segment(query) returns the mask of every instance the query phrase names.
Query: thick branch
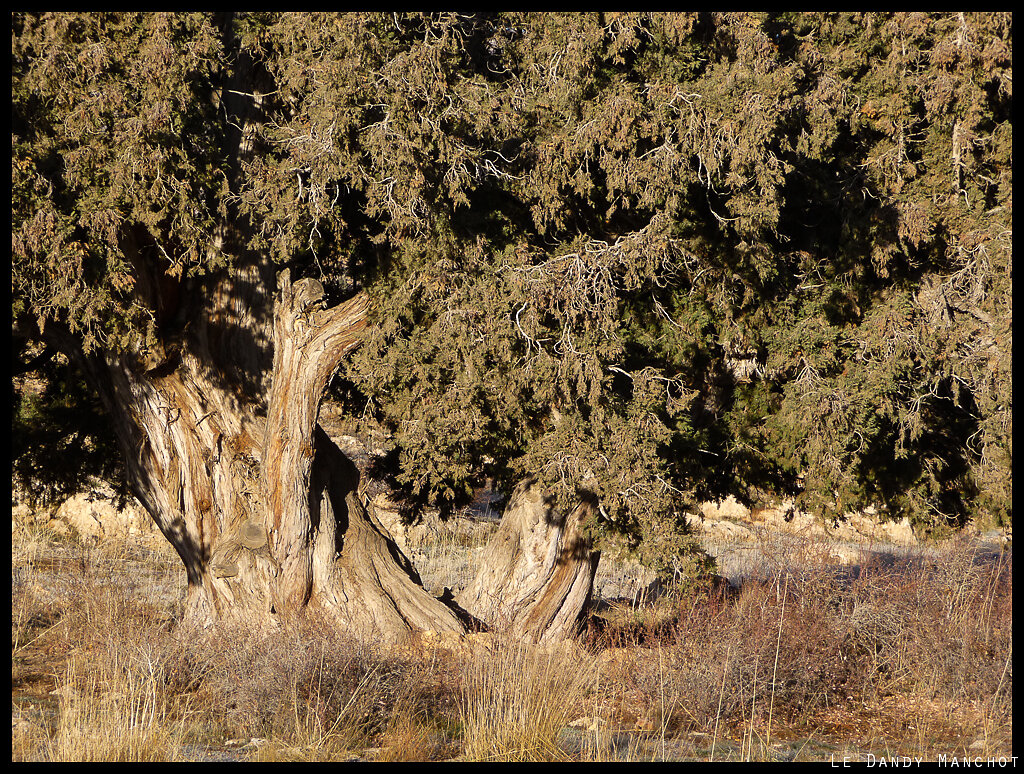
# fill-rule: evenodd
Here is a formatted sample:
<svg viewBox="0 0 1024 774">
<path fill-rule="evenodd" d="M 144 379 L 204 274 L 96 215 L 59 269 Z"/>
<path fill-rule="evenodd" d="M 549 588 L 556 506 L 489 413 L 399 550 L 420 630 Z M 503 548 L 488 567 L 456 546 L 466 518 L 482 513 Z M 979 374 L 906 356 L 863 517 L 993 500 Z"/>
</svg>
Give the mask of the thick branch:
<svg viewBox="0 0 1024 774">
<path fill-rule="evenodd" d="M 312 587 L 312 570 L 310 545 L 311 522 L 308 499 L 315 433 L 320 404 L 328 383 L 344 356 L 358 346 L 360 331 L 365 327 L 368 299 L 364 292 L 332 309 L 322 309 L 323 289 L 318 281 L 306 279 L 292 284 L 287 269 L 279 279 L 280 298 L 275 305 L 273 381 L 268 406 L 263 464 L 266 500 L 273 553 L 281 568 L 273 592 L 275 608 L 280 612 L 299 609 L 308 600 Z"/>
</svg>

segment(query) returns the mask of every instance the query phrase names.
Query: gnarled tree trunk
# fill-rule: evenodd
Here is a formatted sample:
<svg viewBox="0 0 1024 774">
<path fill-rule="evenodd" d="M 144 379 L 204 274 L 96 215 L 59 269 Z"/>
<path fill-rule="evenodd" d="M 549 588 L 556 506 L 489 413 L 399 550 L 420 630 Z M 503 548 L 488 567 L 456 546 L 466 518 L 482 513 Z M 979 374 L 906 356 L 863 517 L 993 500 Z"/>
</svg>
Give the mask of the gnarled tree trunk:
<svg viewBox="0 0 1024 774">
<path fill-rule="evenodd" d="M 237 268 L 219 280 L 174 352 L 155 358 L 79 356 L 106 403 L 125 455 L 130 486 L 185 563 L 188 579 L 185 619 L 204 625 L 223 618 L 272 619 L 315 607 L 362 634 L 397 641 L 419 630 L 466 631 L 455 611 L 425 592 L 411 565 L 360 498 L 357 469 L 318 426 L 319 409 L 326 387 L 345 355 L 358 345 L 359 332 L 366 324 L 367 298 L 362 294 L 332 308 L 325 308 L 321 283 L 307 279 L 292 283 L 286 270 L 280 275 L 272 320 L 261 320 L 251 311 L 271 307 L 256 269 Z"/>
<path fill-rule="evenodd" d="M 589 604 L 599 558 L 590 541 L 580 534 L 580 523 L 597 508 L 591 499 L 585 498 L 567 515 L 558 513 L 535 480 L 527 479 L 519 484 L 511 495 L 498 530 L 484 549 L 480 568 L 474 580 L 459 597 L 459 604 L 472 615 L 494 627 L 540 642 L 565 638 L 575 633 Z"/>
</svg>

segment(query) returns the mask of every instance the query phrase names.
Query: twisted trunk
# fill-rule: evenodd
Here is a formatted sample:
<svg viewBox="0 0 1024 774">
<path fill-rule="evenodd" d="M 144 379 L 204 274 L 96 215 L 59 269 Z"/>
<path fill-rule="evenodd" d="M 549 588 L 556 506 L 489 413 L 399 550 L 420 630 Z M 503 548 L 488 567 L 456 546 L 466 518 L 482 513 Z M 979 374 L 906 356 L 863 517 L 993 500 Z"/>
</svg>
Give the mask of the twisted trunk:
<svg viewBox="0 0 1024 774">
<path fill-rule="evenodd" d="M 597 508 L 593 500 L 585 496 L 569 514 L 557 513 L 535 480 L 528 479 L 520 483 L 510 497 L 499 528 L 485 549 L 477 576 L 459 597 L 459 604 L 469 613 L 495 627 L 538 642 L 565 638 L 575 634 L 590 602 L 594 579 L 600 556 L 580 531 L 581 523 Z"/>
<path fill-rule="evenodd" d="M 330 309 L 325 307 L 321 283 L 307 279 L 292 283 L 286 269 L 279 278 L 272 320 L 260 320 L 251 310 L 272 308 L 255 269 L 237 269 L 221 279 L 176 350 L 147 358 L 78 356 L 103 397 L 124 452 L 130 487 L 182 558 L 188 579 L 185 619 L 204 625 L 228 617 L 259 618 L 289 616 L 312 606 L 366 635 L 396 641 L 422 629 L 465 631 L 454 611 L 427 593 L 407 560 L 359 497 L 357 469 L 318 426 L 319 408 L 328 383 L 346 354 L 353 350 L 366 323 L 367 299 L 363 293 Z"/>
</svg>

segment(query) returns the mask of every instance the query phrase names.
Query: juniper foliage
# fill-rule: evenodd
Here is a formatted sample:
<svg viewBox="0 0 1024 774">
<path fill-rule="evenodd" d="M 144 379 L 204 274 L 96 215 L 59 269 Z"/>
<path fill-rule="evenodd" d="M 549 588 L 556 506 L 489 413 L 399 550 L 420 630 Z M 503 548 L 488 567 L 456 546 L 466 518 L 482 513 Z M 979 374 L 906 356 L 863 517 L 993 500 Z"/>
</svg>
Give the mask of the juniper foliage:
<svg viewBox="0 0 1024 774">
<path fill-rule="evenodd" d="M 363 345 L 335 380 L 335 398 L 390 447 L 386 471 L 413 502 L 455 509 L 488 477 L 507 490 L 524 476 L 538 475 L 565 507 L 586 490 L 601 502 L 593 533 L 624 536 L 652 562 L 684 552 L 680 515 L 694 499 L 736 494 L 747 500 L 786 497 L 829 518 L 874 503 L 926 526 L 1011 518 L 1012 16 L 1008 13 L 672 13 L 18 14 L 12 16 L 12 310 L 16 335 L 39 340 L 50 323 L 66 326 L 87 350 L 163 352 L 183 333 L 200 277 L 246 258 L 319 279 L 334 300 L 366 288 L 373 298 L 373 323 Z"/>
</svg>

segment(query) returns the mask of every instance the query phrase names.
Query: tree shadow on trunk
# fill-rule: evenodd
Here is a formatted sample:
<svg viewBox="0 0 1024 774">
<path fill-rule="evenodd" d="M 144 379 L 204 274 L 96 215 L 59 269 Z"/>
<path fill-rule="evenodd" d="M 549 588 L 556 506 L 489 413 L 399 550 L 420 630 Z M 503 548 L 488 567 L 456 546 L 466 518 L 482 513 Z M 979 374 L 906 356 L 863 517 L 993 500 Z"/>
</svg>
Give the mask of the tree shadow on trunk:
<svg viewBox="0 0 1024 774">
<path fill-rule="evenodd" d="M 363 573 L 351 571 L 373 566 L 372 584 L 386 606 L 413 629 L 434 629 L 419 618 L 422 607 L 443 606 L 454 619 L 443 623 L 439 628 L 479 631 L 487 627 L 458 604 L 449 590 L 438 599 L 425 591 L 419 573 L 388 531 L 376 517 L 372 503 L 363 495 L 361 474 L 355 463 L 340 449 L 319 425 L 316 432 L 316 458 L 310 496 L 311 527 L 320 541 L 333 537 L 330 544 L 333 554 L 331 576 L 339 567 L 348 584 L 360 584 L 355 578 Z M 313 551 L 320 556 L 321 568 L 315 575 L 324 576 L 325 546 L 318 545 Z M 363 576 L 362 585 L 368 585 L 371 581 Z M 371 555 L 371 562 L 357 554 Z"/>
</svg>

